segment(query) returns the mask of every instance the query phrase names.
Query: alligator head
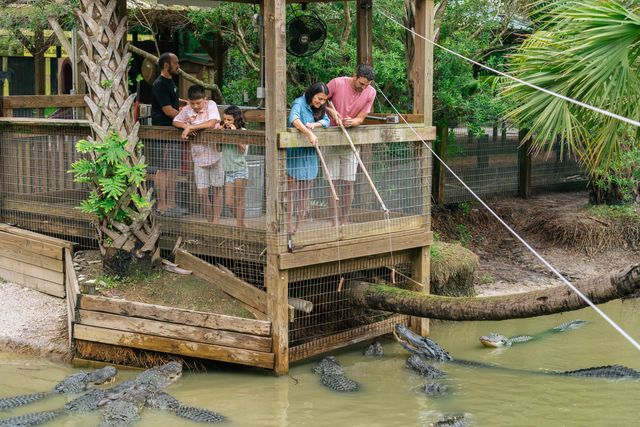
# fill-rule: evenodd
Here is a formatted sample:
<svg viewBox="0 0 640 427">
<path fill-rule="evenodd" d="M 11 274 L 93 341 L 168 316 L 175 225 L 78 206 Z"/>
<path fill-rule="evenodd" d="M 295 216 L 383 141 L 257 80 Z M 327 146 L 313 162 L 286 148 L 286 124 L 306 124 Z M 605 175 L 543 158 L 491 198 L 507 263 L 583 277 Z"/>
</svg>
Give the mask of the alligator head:
<svg viewBox="0 0 640 427">
<path fill-rule="evenodd" d="M 90 373 L 84 373 L 84 372 L 73 374 L 69 376 L 57 384 L 54 388 L 54 392 L 59 394 L 72 393 L 79 393 L 86 390 L 94 385 L 104 384 L 113 380 L 117 374 L 117 370 L 112 366 L 106 366 Z"/>
<path fill-rule="evenodd" d="M 479 339 L 481 343 L 484 347 L 494 348 L 510 346 L 511 342 L 506 336 L 495 333 L 491 333 L 480 337 Z"/>
<path fill-rule="evenodd" d="M 421 356 L 426 359 L 430 359 L 440 361 L 450 361 L 454 359 L 441 347 L 434 341 L 428 338 L 416 334 L 402 324 L 396 324 L 393 333 L 395 338 L 397 339 L 401 346 L 411 353 Z"/>
<path fill-rule="evenodd" d="M 158 390 L 164 388 L 178 379 L 182 373 L 182 366 L 180 362 L 173 361 L 166 364 L 148 369 L 137 376 L 135 382 L 154 387 Z"/>
</svg>

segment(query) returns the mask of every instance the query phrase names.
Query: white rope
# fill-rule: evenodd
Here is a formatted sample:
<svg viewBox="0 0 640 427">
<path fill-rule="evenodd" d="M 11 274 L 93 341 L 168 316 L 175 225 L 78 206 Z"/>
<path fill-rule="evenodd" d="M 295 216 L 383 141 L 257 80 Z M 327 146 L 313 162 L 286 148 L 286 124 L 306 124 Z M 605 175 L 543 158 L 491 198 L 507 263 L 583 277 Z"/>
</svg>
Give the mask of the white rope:
<svg viewBox="0 0 640 427">
<path fill-rule="evenodd" d="M 588 104 L 566 96 L 541 87 L 518 78 L 506 73 L 490 67 L 467 57 L 426 38 L 426 37 L 417 33 L 413 30 L 405 26 L 392 17 L 388 15 L 376 6 L 378 12 L 390 20 L 414 35 L 451 54 L 487 70 L 539 91 L 593 111 L 616 119 L 640 128 L 640 122 L 617 114 Z"/>
<path fill-rule="evenodd" d="M 640 350 L 640 344 L 635 340 L 615 322 L 611 319 L 601 310 L 586 296 L 570 282 L 526 241 L 514 230 L 495 212 L 450 168 L 420 136 L 411 124 L 407 122 L 394 105 L 376 83 L 374 82 L 377 89 L 393 109 L 416 136 L 431 152 L 434 157 L 449 171 L 455 179 L 459 181 L 466 190 L 494 217 L 518 240 L 537 258 L 567 286 L 572 290 L 586 303 L 590 306 L 628 341 L 638 350 Z"/>
</svg>

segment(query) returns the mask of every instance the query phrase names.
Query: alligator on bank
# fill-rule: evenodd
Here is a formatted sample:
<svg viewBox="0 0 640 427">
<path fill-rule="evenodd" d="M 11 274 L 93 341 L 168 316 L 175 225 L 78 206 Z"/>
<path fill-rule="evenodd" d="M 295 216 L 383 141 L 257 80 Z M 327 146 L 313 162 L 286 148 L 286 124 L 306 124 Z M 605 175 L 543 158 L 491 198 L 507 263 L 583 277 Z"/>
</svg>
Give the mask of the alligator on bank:
<svg viewBox="0 0 640 427">
<path fill-rule="evenodd" d="M 140 417 L 140 413 L 145 406 L 171 411 L 176 415 L 194 421 L 204 423 L 215 423 L 224 421 L 225 417 L 217 413 L 203 409 L 186 406 L 162 390 L 179 378 L 182 373 L 182 365 L 177 362 L 170 362 L 164 365 L 151 368 L 139 374 L 134 380 L 126 381 L 106 389 L 100 389 L 96 388 L 67 403 L 63 409 L 24 415 L 0 421 L 0 427 L 5 427 L 9 426 L 18 427 L 39 425 L 59 416 L 73 412 L 89 412 L 104 408 L 102 427 L 117 427 L 133 425 Z"/>
<path fill-rule="evenodd" d="M 443 362 L 450 361 L 469 366 L 486 367 L 497 369 L 531 373 L 561 376 L 581 377 L 615 379 L 640 379 L 640 372 L 630 368 L 618 365 L 610 365 L 566 371 L 559 371 L 539 372 L 494 366 L 478 362 L 455 359 L 434 341 L 428 338 L 416 334 L 403 325 L 397 324 L 394 329 L 394 335 L 402 347 L 414 355 L 419 356 L 427 360 L 433 360 Z"/>
<path fill-rule="evenodd" d="M 575 319 L 552 328 L 533 335 L 522 335 L 511 337 L 510 338 L 493 332 L 487 335 L 481 336 L 479 339 L 482 345 L 489 348 L 508 347 L 518 343 L 528 342 L 534 340 L 538 340 L 558 333 L 580 328 L 586 323 L 586 321 Z"/>
<path fill-rule="evenodd" d="M 313 368 L 313 372 L 321 376 L 321 384 L 337 392 L 354 392 L 359 390 L 359 384 L 356 382 L 346 377 L 343 367 L 334 356 L 329 356 L 324 358 Z"/>
<path fill-rule="evenodd" d="M 112 366 L 106 366 L 102 368 L 89 373 L 82 372 L 70 375 L 54 386 L 53 391 L 47 392 L 41 392 L 8 397 L 0 399 L 0 411 L 11 409 L 26 405 L 33 402 L 41 400 L 53 394 L 65 394 L 80 393 L 98 385 L 113 381 L 118 371 Z"/>
</svg>

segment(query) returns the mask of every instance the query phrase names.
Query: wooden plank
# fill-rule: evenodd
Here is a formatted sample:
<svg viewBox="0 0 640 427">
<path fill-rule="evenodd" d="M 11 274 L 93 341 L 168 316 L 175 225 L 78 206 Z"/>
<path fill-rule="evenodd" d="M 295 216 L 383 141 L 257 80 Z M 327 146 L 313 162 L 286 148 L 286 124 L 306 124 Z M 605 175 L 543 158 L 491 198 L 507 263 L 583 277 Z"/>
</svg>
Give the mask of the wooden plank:
<svg viewBox="0 0 640 427">
<path fill-rule="evenodd" d="M 193 143 L 227 143 L 246 144 L 264 146 L 265 142 L 265 132 L 256 130 L 236 130 L 214 129 L 199 131 L 197 136 L 189 139 Z M 139 132 L 140 139 L 151 139 L 175 142 L 177 144 L 184 144 L 184 142 L 180 137 L 180 131 L 175 128 L 164 126 L 141 126 Z"/>
<path fill-rule="evenodd" d="M 245 282 L 238 278 L 233 276 L 214 266 L 187 252 L 182 249 L 178 249 L 176 253 L 176 262 L 180 267 L 193 271 L 193 274 L 213 284 L 228 294 L 242 302 L 255 308 L 264 313 L 267 313 L 267 297 L 266 293 Z"/>
<path fill-rule="evenodd" d="M 252 350 L 239 349 L 215 345 L 199 343 L 171 338 L 153 336 L 137 333 L 119 331 L 77 324 L 74 329 L 74 338 L 89 341 L 161 352 L 208 359 L 265 368 L 273 369 L 274 353 L 257 352 Z"/>
<path fill-rule="evenodd" d="M 31 95 L 13 95 L 11 96 L 4 97 L 3 104 L 3 108 L 7 109 L 30 108 L 63 107 L 85 107 L 84 95 L 39 95 L 35 96 Z"/>
<path fill-rule="evenodd" d="M 363 126 L 348 130 L 354 144 L 359 145 L 377 143 L 418 141 L 424 140 L 425 141 L 435 140 L 435 127 L 429 126 L 412 126 L 400 124 L 394 125 Z M 321 146 L 349 146 L 348 140 L 340 128 L 329 128 L 314 131 L 318 138 L 318 144 Z M 279 132 L 278 139 L 278 148 L 287 148 L 304 147 L 309 145 L 308 141 L 304 135 L 295 129 L 286 129 L 288 130 Z"/>
<path fill-rule="evenodd" d="M 356 34 L 357 42 L 357 64 L 373 64 L 372 47 L 372 4 L 371 0 L 356 0 L 356 24 L 357 30 Z"/>
<path fill-rule="evenodd" d="M 129 332 L 134 332 L 147 335 L 166 337 L 203 343 L 265 352 L 271 352 L 271 338 L 267 337 L 193 326 L 183 325 L 167 322 L 85 310 L 79 310 L 79 324 Z"/>
<path fill-rule="evenodd" d="M 414 283 L 413 290 L 425 293 L 430 293 L 430 246 L 424 246 L 417 249 L 415 252 L 412 268 L 412 277 L 415 282 Z M 410 323 L 413 330 L 417 333 L 424 336 L 428 335 L 429 331 L 429 320 L 425 318 L 411 317 Z"/>
<path fill-rule="evenodd" d="M 0 224 L 0 231 L 2 231 L 16 235 L 42 241 L 62 248 L 73 249 L 74 244 L 71 242 L 53 237 L 37 233 L 6 224 Z"/>
<path fill-rule="evenodd" d="M 338 252 L 338 242 L 328 243 L 319 248 L 314 245 L 307 246 L 302 250 L 291 253 L 280 253 L 278 259 L 280 269 L 286 269 L 297 268 L 313 264 L 337 261 L 341 259 L 348 259 L 385 253 L 391 250 L 396 251 L 419 247 L 430 244 L 432 240 L 432 233 L 425 230 L 414 230 L 407 233 L 395 233 L 391 235 L 382 235 L 358 239 L 354 239 L 350 242 L 340 242 L 340 251 Z"/>
<path fill-rule="evenodd" d="M 10 244 L 5 244 L 0 247 L 0 257 L 2 257 L 39 267 L 44 269 L 62 273 L 64 271 L 63 266 L 63 261 L 36 254 L 18 246 Z"/>
<path fill-rule="evenodd" d="M 62 248 L 49 243 L 26 237 L 18 236 L 10 233 L 0 232 L 0 246 L 6 244 L 14 245 L 23 248 L 32 253 L 60 260 L 62 260 Z M 6 205 L 2 207 L 6 209 Z"/>
<path fill-rule="evenodd" d="M 72 250 L 65 248 L 64 253 L 65 279 L 65 284 L 67 312 L 67 318 L 68 336 L 70 348 L 74 349 L 73 330 L 74 324 L 76 321 L 76 308 L 78 303 L 79 287 L 73 264 Z"/>
<path fill-rule="evenodd" d="M 23 286 L 57 297 L 64 298 L 65 296 L 64 286 L 31 276 L 11 270 L 0 267 L 0 277 L 8 281 L 20 284 Z"/>
<path fill-rule="evenodd" d="M 0 118 L 0 127 L 8 126 L 6 127 L 19 126 L 20 128 L 29 127 L 28 134 L 40 134 L 47 135 L 51 134 L 51 127 L 72 129 L 76 130 L 81 129 L 85 129 L 89 132 L 90 122 L 87 120 L 76 120 L 54 119 L 30 118 L 7 117 L 3 118 Z M 58 128 L 55 132 L 61 132 Z"/>
<path fill-rule="evenodd" d="M 292 362 L 309 358 L 319 354 L 331 351 L 361 342 L 392 332 L 394 327 L 398 323 L 407 324 L 408 320 L 408 316 L 402 315 L 395 315 L 382 321 L 367 325 L 362 326 L 340 333 L 308 342 L 298 346 L 292 347 L 289 352 L 289 357 Z"/>
<path fill-rule="evenodd" d="M 211 313 L 188 310 L 174 307 L 162 306 L 144 303 L 113 299 L 100 296 L 80 294 L 79 299 L 79 307 L 82 309 L 156 320 L 201 327 L 245 333 L 260 336 L 269 336 L 271 332 L 271 326 L 269 322 Z"/>
<path fill-rule="evenodd" d="M 45 280 L 60 285 L 64 285 L 64 274 L 61 272 L 49 270 L 38 266 L 2 256 L 0 256 L 0 267 L 20 273 L 29 276 Z"/>
<path fill-rule="evenodd" d="M 8 210 L 13 210 L 21 212 L 27 212 L 44 215 L 48 217 L 52 216 L 77 220 L 92 221 L 92 215 L 84 213 L 70 205 L 60 204 L 25 202 L 18 200 L 12 200 L 10 199 L 5 202 L 4 208 Z"/>
</svg>

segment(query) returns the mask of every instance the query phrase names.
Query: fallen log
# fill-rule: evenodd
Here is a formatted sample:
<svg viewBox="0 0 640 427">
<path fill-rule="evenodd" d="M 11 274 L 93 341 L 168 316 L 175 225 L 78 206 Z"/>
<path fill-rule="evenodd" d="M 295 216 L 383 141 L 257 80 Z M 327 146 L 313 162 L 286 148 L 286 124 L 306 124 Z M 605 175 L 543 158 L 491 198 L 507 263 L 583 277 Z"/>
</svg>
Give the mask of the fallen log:
<svg viewBox="0 0 640 427">
<path fill-rule="evenodd" d="M 533 317 L 585 308 L 588 304 L 567 286 L 563 285 L 547 289 L 523 293 L 486 297 L 446 297 L 401 289 L 381 284 L 373 284 L 365 282 L 350 282 L 348 292 L 350 301 L 355 305 L 397 313 L 433 319 L 450 320 L 498 320 Z M 640 290 L 640 263 L 621 270 L 578 282 L 573 285 L 595 304 L 600 304 L 634 294 Z"/>
</svg>

